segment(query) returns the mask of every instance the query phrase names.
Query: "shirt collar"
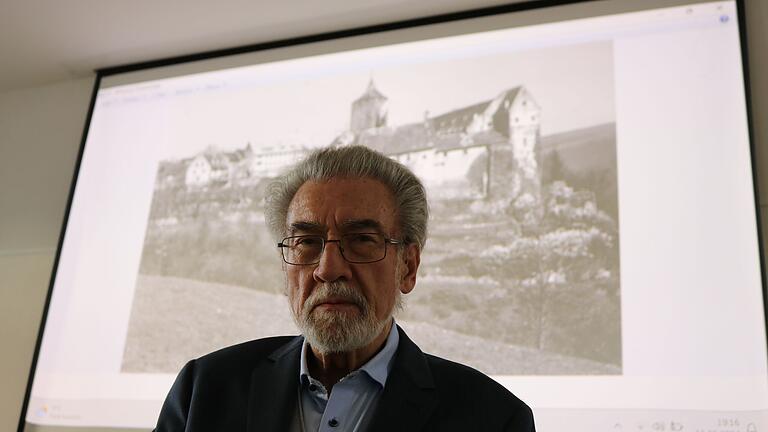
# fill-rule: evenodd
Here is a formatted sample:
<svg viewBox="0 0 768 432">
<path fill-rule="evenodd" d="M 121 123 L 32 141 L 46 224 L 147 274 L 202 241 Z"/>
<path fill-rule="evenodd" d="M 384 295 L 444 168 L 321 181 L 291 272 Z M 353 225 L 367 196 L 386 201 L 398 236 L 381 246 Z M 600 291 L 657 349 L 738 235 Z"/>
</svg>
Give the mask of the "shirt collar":
<svg viewBox="0 0 768 432">
<path fill-rule="evenodd" d="M 390 331 L 386 341 L 382 349 L 359 369 L 364 372 L 383 387 L 384 387 L 389 373 L 392 367 L 395 353 L 399 344 L 399 335 L 396 324 L 393 319 Z M 303 381 L 310 376 L 307 363 L 307 355 L 310 348 L 308 343 L 305 339 L 302 345 L 300 367 L 300 380 Z"/>
</svg>

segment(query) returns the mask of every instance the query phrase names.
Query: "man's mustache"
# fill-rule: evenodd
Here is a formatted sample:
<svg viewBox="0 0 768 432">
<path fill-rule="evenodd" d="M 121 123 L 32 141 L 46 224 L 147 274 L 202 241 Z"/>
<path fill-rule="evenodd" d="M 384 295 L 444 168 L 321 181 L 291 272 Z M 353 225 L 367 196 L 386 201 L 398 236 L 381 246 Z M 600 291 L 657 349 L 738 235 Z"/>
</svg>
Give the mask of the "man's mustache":
<svg viewBox="0 0 768 432">
<path fill-rule="evenodd" d="M 344 282 L 331 282 L 321 284 L 316 287 L 304 303 L 304 313 L 309 313 L 317 306 L 332 300 L 342 302 L 354 304 L 362 311 L 367 310 L 368 304 L 366 299 L 361 293 Z"/>
</svg>

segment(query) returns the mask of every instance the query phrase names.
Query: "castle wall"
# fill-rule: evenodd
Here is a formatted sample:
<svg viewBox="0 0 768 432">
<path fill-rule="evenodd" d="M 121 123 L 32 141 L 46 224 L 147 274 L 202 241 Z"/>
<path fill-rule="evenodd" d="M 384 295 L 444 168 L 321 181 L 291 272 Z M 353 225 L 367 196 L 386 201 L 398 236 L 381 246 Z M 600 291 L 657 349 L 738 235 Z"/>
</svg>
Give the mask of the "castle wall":
<svg viewBox="0 0 768 432">
<path fill-rule="evenodd" d="M 392 158 L 402 163 L 412 170 L 422 179 L 429 191 L 429 195 L 434 199 L 469 198 L 475 198 L 483 196 L 483 170 L 472 169 L 474 161 L 486 154 L 486 147 L 471 147 L 469 148 L 452 150 L 447 152 L 439 151 L 432 149 L 393 156 Z"/>
</svg>

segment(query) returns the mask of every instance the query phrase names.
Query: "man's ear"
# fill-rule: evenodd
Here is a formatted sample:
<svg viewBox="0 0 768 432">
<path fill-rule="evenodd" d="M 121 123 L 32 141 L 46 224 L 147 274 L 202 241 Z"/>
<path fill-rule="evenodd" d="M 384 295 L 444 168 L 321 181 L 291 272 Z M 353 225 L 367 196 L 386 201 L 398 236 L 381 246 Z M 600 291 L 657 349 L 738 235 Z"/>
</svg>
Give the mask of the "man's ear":
<svg viewBox="0 0 768 432">
<path fill-rule="evenodd" d="M 400 291 L 404 294 L 410 293 L 415 287 L 417 273 L 420 263 L 420 247 L 416 244 L 407 244 L 403 252 L 404 270 L 400 276 L 399 274 L 400 282 Z"/>
</svg>

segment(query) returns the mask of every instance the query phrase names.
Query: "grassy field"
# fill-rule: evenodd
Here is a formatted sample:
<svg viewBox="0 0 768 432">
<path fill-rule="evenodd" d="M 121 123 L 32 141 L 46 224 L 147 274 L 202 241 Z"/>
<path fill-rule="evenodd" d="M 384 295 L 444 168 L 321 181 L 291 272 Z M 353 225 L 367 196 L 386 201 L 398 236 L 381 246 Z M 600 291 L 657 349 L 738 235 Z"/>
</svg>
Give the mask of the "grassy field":
<svg viewBox="0 0 768 432">
<path fill-rule="evenodd" d="M 282 294 L 264 292 L 243 287 L 166 277 L 140 276 L 136 290 L 122 367 L 123 372 L 175 373 L 190 359 L 229 345 L 252 339 L 274 335 L 297 334 L 295 326 L 291 320 L 286 299 Z M 505 375 L 598 374 L 620 374 L 620 368 L 614 365 L 503 342 L 493 337 L 487 338 L 465 333 L 438 324 L 416 320 L 419 308 L 415 303 L 397 321 L 424 351 L 472 366 L 489 374 Z M 488 330 L 498 331 L 496 327 Z"/>
<path fill-rule="evenodd" d="M 140 275 L 138 280 L 132 310 L 122 366 L 123 372 L 155 372 L 174 373 L 188 360 L 229 345 L 261 337 L 298 333 L 288 311 L 287 299 L 277 292 L 270 293 L 242 287 L 177 278 Z"/>
</svg>

